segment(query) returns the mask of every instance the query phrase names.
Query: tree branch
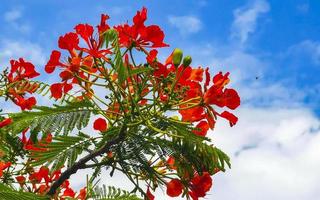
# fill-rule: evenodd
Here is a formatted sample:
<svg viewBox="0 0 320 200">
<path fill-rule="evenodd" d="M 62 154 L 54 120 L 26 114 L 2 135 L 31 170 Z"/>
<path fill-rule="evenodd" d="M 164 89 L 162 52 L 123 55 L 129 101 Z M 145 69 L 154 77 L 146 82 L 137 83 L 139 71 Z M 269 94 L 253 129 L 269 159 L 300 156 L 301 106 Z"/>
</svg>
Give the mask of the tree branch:
<svg viewBox="0 0 320 200">
<path fill-rule="evenodd" d="M 71 175 L 76 173 L 79 169 L 83 169 L 86 168 L 86 163 L 96 157 L 108 152 L 112 146 L 118 143 L 124 139 L 125 137 L 126 131 L 126 127 L 127 126 L 123 125 L 120 130 L 118 136 L 114 139 L 107 142 L 104 146 L 97 150 L 89 154 L 81 159 L 69 168 L 64 172 L 61 175 L 58 180 L 54 182 L 51 186 L 49 192 L 48 190 L 47 195 L 52 196 L 55 194 L 57 189 L 63 184 L 65 180 L 69 179 Z"/>
</svg>

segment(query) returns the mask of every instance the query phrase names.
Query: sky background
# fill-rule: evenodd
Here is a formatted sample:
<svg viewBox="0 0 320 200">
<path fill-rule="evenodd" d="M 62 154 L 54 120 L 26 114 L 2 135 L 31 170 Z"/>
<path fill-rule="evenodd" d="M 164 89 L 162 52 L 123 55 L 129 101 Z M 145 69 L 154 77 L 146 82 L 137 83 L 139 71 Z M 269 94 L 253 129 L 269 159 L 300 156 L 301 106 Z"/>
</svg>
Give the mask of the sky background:
<svg viewBox="0 0 320 200">
<path fill-rule="evenodd" d="M 155 1 L 85 0 L 81 1 L 71 0 L 30 0 L 26 1 L 12 0 L 1 0 L 0 11 L 0 69 L 7 67 L 10 59 L 22 57 L 32 61 L 36 65 L 38 70 L 42 71 L 52 49 L 57 49 L 57 41 L 59 36 L 72 30 L 77 23 L 99 24 L 100 14 L 105 13 L 111 16 L 110 24 L 130 22 L 135 13 L 144 6 L 148 8 L 148 24 L 159 24 L 166 33 L 165 41 L 172 46 L 161 50 L 160 57 L 165 58 L 176 47 L 182 48 L 186 54 L 192 55 L 194 66 L 210 67 L 211 74 L 222 71 L 231 73 L 231 85 L 238 90 L 242 99 L 242 106 L 237 112 L 239 123 L 231 129 L 226 122 L 221 120 L 214 131 L 208 134 L 217 146 L 226 151 L 231 156 L 233 167 L 225 173 L 221 173 L 214 177 L 214 187 L 206 199 L 243 200 L 281 200 L 285 199 L 296 200 L 318 200 L 320 195 L 320 77 L 320 1 L 284 0 L 209 0 L 167 0 Z M 119 175 L 115 181 L 103 177 L 102 182 L 127 187 L 125 180 Z M 83 187 L 84 176 L 79 175 L 72 183 L 75 187 Z M 170 199 L 161 195 L 160 190 L 155 199 Z M 44 77 L 51 82 L 53 77 Z"/>
</svg>

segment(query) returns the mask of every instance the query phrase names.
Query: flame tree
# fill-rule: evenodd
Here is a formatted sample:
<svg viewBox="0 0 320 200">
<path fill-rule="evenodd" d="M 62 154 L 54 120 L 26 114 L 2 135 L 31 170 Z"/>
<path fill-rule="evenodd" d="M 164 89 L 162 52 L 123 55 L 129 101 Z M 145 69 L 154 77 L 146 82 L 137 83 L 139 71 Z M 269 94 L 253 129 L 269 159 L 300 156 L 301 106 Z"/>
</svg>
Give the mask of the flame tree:
<svg viewBox="0 0 320 200">
<path fill-rule="evenodd" d="M 58 41 L 59 50 L 53 50 L 43 70 L 51 76 L 60 75 L 54 79 L 61 81 L 51 84 L 40 81 L 38 73 L 34 65 L 22 58 L 10 61 L 11 67 L 4 70 L 0 78 L 0 97 L 21 108 L 21 112 L 0 114 L 0 199 L 145 199 L 153 200 L 156 188 L 165 186 L 167 195 L 173 197 L 182 197 L 195 200 L 206 195 L 212 186 L 212 176 L 216 173 L 225 171 L 226 166 L 231 166 L 228 156 L 214 145 L 207 135 L 208 130 L 213 130 L 218 117 L 228 120 L 231 126 L 237 123 L 238 118 L 229 111 L 237 108 L 240 104 L 240 98 L 235 90 L 227 87 L 229 73 L 220 72 L 211 77 L 208 68 L 192 67 L 192 57 L 183 55 L 182 50 L 175 48 L 163 63 L 158 58 L 158 49 L 170 46 L 164 42 L 164 33 L 158 25 L 145 25 L 148 9 L 144 8 L 133 17 L 133 23 L 113 26 L 107 25 L 108 15 L 102 15 L 100 24 L 95 27 L 88 24 L 77 24 L 73 31 L 61 36 Z M 135 187 L 130 192 L 97 184 L 101 173 L 107 173 L 111 178 L 116 171 L 122 172 Z M 76 191 L 70 187 L 69 181 L 77 172 L 88 168 L 93 170 L 80 191 Z M 48 100 L 45 107 L 36 104 L 40 97 Z"/>
</svg>

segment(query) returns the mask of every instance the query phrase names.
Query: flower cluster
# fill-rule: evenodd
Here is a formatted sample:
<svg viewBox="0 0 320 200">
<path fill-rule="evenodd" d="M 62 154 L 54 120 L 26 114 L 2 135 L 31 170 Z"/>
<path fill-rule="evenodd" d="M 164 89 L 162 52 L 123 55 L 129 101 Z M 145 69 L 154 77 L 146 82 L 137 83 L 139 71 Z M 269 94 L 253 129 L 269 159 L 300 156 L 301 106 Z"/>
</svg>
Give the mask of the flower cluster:
<svg viewBox="0 0 320 200">
<path fill-rule="evenodd" d="M 18 59 L 20 60 L 11 60 L 10 62 L 11 66 L 9 74 L 7 76 L 7 81 L 8 81 L 6 90 L 6 94 L 8 98 L 9 98 L 17 105 L 23 110 L 31 110 L 34 105 L 36 104 L 36 100 L 35 97 L 24 97 L 27 93 L 31 94 L 35 92 L 38 88 L 38 84 L 30 82 L 29 79 L 35 78 L 36 77 L 40 75 L 35 69 L 35 67 L 32 63 L 28 62 L 27 62 L 22 58 Z"/>
<path fill-rule="evenodd" d="M 191 166 L 181 165 L 188 155 L 183 155 L 185 150 L 162 154 L 156 157 L 160 151 L 171 152 L 158 147 L 147 152 L 155 151 L 148 162 L 140 158 L 144 163 L 135 168 L 150 167 L 141 174 L 127 172 L 122 170 L 129 178 L 132 173 L 138 181 L 144 180 L 148 188 L 145 192 L 137 186 L 146 199 L 152 200 L 155 198 L 152 193 L 160 184 L 165 185 L 167 195 L 171 197 L 185 196 L 194 200 L 205 196 L 212 186 L 213 181 L 211 176 L 220 171 L 224 171 L 224 167 L 219 165 L 206 166 L 215 162 L 224 162 L 223 158 L 213 154 L 214 148 L 206 143 L 211 140 L 207 137 L 208 131 L 214 129 L 217 118 L 221 117 L 229 122 L 230 126 L 234 126 L 239 119 L 231 112 L 240 106 L 240 98 L 236 90 L 228 87 L 230 81 L 229 72 L 225 73 L 219 72 L 212 76 L 208 67 L 192 66 L 192 57 L 183 55 L 182 50 L 177 48 L 162 62 L 158 57 L 158 48 L 169 47 L 164 41 L 165 34 L 158 25 L 146 25 L 147 15 L 147 9 L 143 8 L 133 17 L 132 24 L 128 23 L 112 26 L 107 23 L 109 16 L 102 13 L 100 23 L 95 27 L 89 24 L 77 24 L 72 31 L 60 36 L 58 40 L 58 46 L 61 50 L 53 50 L 47 63 L 44 68 L 45 72 L 49 74 L 59 73 L 60 81 L 54 83 L 49 86 L 50 97 L 63 102 L 66 96 L 70 97 L 68 103 L 90 102 L 91 107 L 87 111 L 96 114 L 92 127 L 100 137 L 86 136 L 89 140 L 83 143 L 83 149 L 90 153 L 88 161 L 94 161 L 96 164 L 72 163 L 75 171 L 89 166 L 100 167 L 108 164 L 115 170 L 121 170 L 116 163 L 124 160 L 119 148 L 111 148 L 111 146 L 133 135 L 144 134 L 139 138 L 149 137 L 142 142 L 160 140 L 175 147 L 187 143 L 191 150 L 197 149 L 185 141 L 190 138 L 197 138 L 197 145 L 204 145 L 209 151 L 198 151 L 200 155 L 210 161 L 196 166 L 192 159 L 187 161 Z M 87 198 L 87 187 L 81 189 L 78 195 L 71 187 L 68 180 L 63 178 L 71 175 L 63 176 L 61 170 L 50 170 L 46 165 L 38 168 L 30 167 L 30 163 L 39 159 L 31 155 L 36 152 L 49 152 L 54 136 L 49 133 L 42 133 L 42 139 L 28 137 L 30 130 L 35 131 L 31 125 L 21 123 L 24 127 L 20 138 L 23 150 L 30 156 L 15 178 L 22 190 L 28 188 L 34 193 L 41 195 L 49 194 L 56 199 L 74 198 L 81 200 Z M 35 97 L 26 97 L 39 89 L 39 84 L 30 80 L 40 75 L 32 64 L 21 59 L 16 61 L 12 59 L 10 73 L 6 75 L 6 85 L 4 95 L 11 100 L 23 110 L 31 110 L 36 103 Z M 11 127 L 16 122 L 9 117 L 0 119 L 0 129 Z M 0 179 L 4 170 L 11 167 L 11 162 L 0 161 Z M 138 63 L 134 57 L 138 54 L 144 58 Z M 63 116 L 57 125 L 71 119 Z M 69 127 L 75 126 L 75 120 L 67 122 Z M 58 189 L 52 187 L 54 182 L 60 182 Z M 122 132 L 127 129 L 133 131 L 132 135 Z M 114 134 L 118 131 L 119 138 L 114 139 Z M 213 153 L 207 157 L 201 155 L 209 152 Z M 179 126 L 183 128 L 184 133 L 180 134 Z M 147 147 L 152 148 L 157 144 L 151 144 Z"/>
</svg>

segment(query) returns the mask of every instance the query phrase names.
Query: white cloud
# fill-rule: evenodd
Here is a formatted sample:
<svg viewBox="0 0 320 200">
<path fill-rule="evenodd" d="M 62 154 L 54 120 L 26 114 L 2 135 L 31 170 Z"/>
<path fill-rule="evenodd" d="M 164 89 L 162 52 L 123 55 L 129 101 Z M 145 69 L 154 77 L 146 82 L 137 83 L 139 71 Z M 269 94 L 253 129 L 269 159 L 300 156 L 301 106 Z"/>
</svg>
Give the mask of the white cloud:
<svg viewBox="0 0 320 200">
<path fill-rule="evenodd" d="M 237 39 L 239 39 L 241 43 L 245 43 L 247 40 L 250 34 L 254 33 L 256 29 L 257 23 L 258 18 L 263 14 L 268 12 L 270 9 L 270 7 L 267 1 L 263 0 L 257 0 L 252 4 L 248 6 L 236 9 L 234 12 L 234 20 L 232 24 L 231 31 L 231 37 Z"/>
<path fill-rule="evenodd" d="M 46 59 L 46 55 L 45 55 L 43 50 L 39 45 L 32 43 L 28 41 L 20 41 L 6 40 L 2 40 L 0 43 L 0 64 L 1 68 L 6 67 L 4 66 L 9 66 L 9 61 L 12 59 L 17 59 L 21 57 L 25 58 L 27 61 L 31 61 L 34 65 L 41 66 L 41 68 L 44 64 Z"/>
<path fill-rule="evenodd" d="M 225 120 L 219 120 L 216 127 L 215 131 L 207 134 L 212 138 L 215 145 L 223 150 L 231 156 L 232 168 L 225 173 L 218 173 L 214 178 L 214 184 L 206 199 L 267 200 L 270 199 L 279 200 L 286 199 L 299 200 L 303 199 L 316 200 L 320 193 L 317 189 L 319 182 L 320 176 L 317 172 L 320 166 L 320 158 L 318 155 L 318 148 L 320 144 L 320 120 L 309 110 L 303 108 L 291 109 L 243 107 L 236 113 L 239 117 L 239 123 L 231 129 Z M 133 187 L 126 177 L 119 173 L 115 173 L 114 177 L 110 179 L 108 171 L 104 171 L 101 176 L 101 184 L 113 185 L 130 191 Z M 90 170 L 80 172 L 71 178 L 71 183 L 74 187 L 79 188 L 84 187 L 86 174 L 90 174 Z M 182 198 L 170 198 L 165 195 L 165 190 L 158 189 L 154 194 L 157 200 L 169 200 L 173 199 L 182 200 Z M 253 147 L 242 151 L 243 147 L 251 147 Z"/>
<path fill-rule="evenodd" d="M 25 22 L 21 22 L 20 20 L 23 16 L 23 9 L 19 7 L 18 7 L 10 10 L 5 13 L 4 14 L 4 20 L 13 28 L 18 31 L 22 33 L 29 33 L 31 30 L 31 26 Z"/>
<path fill-rule="evenodd" d="M 9 11 L 7 11 L 4 15 L 4 17 L 5 21 L 9 22 L 13 22 L 20 18 L 21 18 L 22 14 L 21 10 L 19 9 L 13 9 Z"/>
<path fill-rule="evenodd" d="M 179 29 L 179 30 L 182 35 L 185 35 L 195 33 L 201 30 L 202 26 L 202 24 L 201 20 L 194 16 L 169 16 L 168 19 L 169 23 L 173 26 Z"/>
<path fill-rule="evenodd" d="M 288 50 L 286 56 L 299 56 L 299 58 L 306 55 L 307 56 L 311 59 L 314 64 L 319 65 L 320 63 L 320 42 L 318 41 L 309 40 L 305 40 L 288 48 Z"/>
<path fill-rule="evenodd" d="M 279 109 L 275 108 L 269 109 L 258 109 L 253 107 L 240 109 L 238 115 L 240 119 L 239 123 L 233 128 L 227 128 L 226 124 L 220 123 L 212 135 L 215 144 L 223 149 L 231 156 L 232 160 L 233 168 L 216 176 L 216 183 L 212 191 L 212 195 L 215 199 L 262 200 L 272 199 L 277 200 L 286 199 L 299 200 L 303 199 L 316 200 L 320 194 L 320 192 L 317 188 L 319 184 L 320 174 L 317 172 L 320 166 L 320 159 L 317 148 L 320 144 L 320 124 L 319 119 L 312 114 L 309 110 L 303 109 Z M 241 151 L 236 157 L 234 154 L 246 146 L 255 146 L 257 147 Z"/>
</svg>

